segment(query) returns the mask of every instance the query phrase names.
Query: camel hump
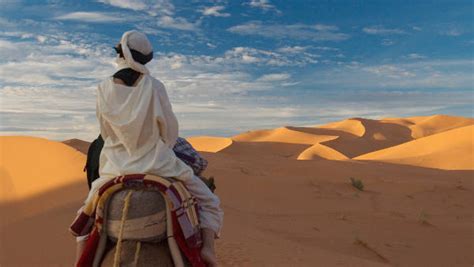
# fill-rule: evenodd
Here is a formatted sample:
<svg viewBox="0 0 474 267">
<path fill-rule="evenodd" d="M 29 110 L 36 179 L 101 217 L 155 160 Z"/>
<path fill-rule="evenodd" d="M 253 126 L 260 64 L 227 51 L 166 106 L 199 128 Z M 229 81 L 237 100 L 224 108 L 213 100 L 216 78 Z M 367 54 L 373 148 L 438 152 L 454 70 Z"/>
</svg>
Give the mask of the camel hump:
<svg viewBox="0 0 474 267">
<path fill-rule="evenodd" d="M 149 242 L 158 242 L 163 241 L 166 237 L 166 204 L 164 196 L 160 192 L 151 190 L 141 189 L 128 189 L 121 190 L 113 194 L 108 201 L 105 221 L 106 225 L 107 234 L 113 242 L 117 242 L 120 232 L 120 228 L 122 221 L 122 214 L 124 209 L 125 201 L 127 194 L 131 191 L 126 218 L 124 221 L 122 239 Z"/>
</svg>

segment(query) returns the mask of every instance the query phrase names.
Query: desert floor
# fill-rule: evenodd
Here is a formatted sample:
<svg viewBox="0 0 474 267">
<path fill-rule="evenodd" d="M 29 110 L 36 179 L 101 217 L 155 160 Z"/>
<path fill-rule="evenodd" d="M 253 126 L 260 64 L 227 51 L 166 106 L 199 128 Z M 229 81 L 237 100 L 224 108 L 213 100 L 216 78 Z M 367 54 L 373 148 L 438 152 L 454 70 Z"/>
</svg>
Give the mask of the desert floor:
<svg viewBox="0 0 474 267">
<path fill-rule="evenodd" d="M 220 264 L 224 266 L 470 266 L 474 263 L 474 155 L 474 119 L 437 115 L 427 117 L 397 118 L 374 120 L 354 118 L 321 126 L 307 127 L 286 127 L 248 132 L 230 138 L 210 137 L 194 137 L 188 139 L 210 161 L 205 175 L 215 177 L 225 216 L 222 238 L 217 241 L 217 252 Z M 0 137 L 0 266 L 71 266 L 74 259 L 75 241 L 67 230 L 88 191 L 83 169 L 88 142 L 76 139 L 58 143 L 37 137 Z M 362 192 L 351 185 L 351 177 L 361 181 L 364 187 Z"/>
</svg>

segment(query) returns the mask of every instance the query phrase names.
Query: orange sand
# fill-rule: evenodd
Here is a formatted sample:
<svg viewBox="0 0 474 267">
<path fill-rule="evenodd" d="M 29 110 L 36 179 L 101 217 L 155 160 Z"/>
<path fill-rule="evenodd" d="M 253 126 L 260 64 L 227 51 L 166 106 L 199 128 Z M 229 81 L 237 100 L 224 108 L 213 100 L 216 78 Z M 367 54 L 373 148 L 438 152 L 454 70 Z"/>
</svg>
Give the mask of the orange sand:
<svg viewBox="0 0 474 267">
<path fill-rule="evenodd" d="M 206 136 L 202 136 L 200 137 L 193 137 L 188 139 L 188 140 L 192 145 L 194 148 L 200 151 L 209 152 L 217 152 L 231 145 L 233 141 L 229 138 L 211 137 Z"/>
<path fill-rule="evenodd" d="M 221 266 L 471 266 L 474 261 L 474 250 L 472 226 L 474 196 L 472 119 L 439 115 L 438 116 L 374 120 L 356 118 L 317 127 L 288 127 L 271 130 L 253 131 L 230 138 L 197 137 L 190 140 L 210 162 L 205 175 L 215 177 L 225 216 L 225 223 L 221 239 L 217 240 L 217 254 Z M 14 194 L 7 195 L 3 189 L 1 197 L 11 199 L 8 203 L 0 204 L 0 266 L 70 266 L 73 259 L 74 241 L 66 230 L 87 192 L 85 178 L 77 180 L 85 158 L 62 144 L 35 138 L 24 144 L 22 137 L 2 143 L 1 167 L 9 169 L 10 179 L 1 176 L 1 185 L 8 184 L 16 189 Z M 57 166 L 64 179 L 41 175 L 24 181 L 43 166 Z M 366 188 L 360 192 L 351 186 L 349 177 L 360 179 Z M 17 158 L 7 160 L 5 147 L 14 147 Z M 84 143 L 76 142 L 67 142 L 73 147 Z M 60 164 L 50 164 L 57 160 L 65 160 Z M 10 175 L 24 172 L 23 176 Z M 42 155 L 39 149 L 48 151 Z M 28 165 L 29 170 L 20 170 Z M 68 182 L 61 185 L 59 180 Z"/>
</svg>

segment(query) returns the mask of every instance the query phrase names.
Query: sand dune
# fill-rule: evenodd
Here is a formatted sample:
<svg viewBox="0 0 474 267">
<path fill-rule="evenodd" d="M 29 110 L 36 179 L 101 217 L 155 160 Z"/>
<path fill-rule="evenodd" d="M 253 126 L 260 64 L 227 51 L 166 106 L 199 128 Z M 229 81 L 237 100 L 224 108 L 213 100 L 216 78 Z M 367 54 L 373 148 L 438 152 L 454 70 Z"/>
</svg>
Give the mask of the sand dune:
<svg viewBox="0 0 474 267">
<path fill-rule="evenodd" d="M 392 118 L 377 120 L 359 118 L 355 118 L 316 127 L 316 129 L 328 129 L 345 133 L 334 139 L 321 143 L 338 151 L 349 158 L 354 158 L 361 155 L 387 148 L 411 141 L 418 138 L 465 126 L 474 124 L 474 119 L 443 115 L 433 115 L 433 116 L 402 118 Z"/>
<path fill-rule="evenodd" d="M 232 145 L 232 139 L 228 138 L 213 137 L 205 136 L 201 136 L 199 137 L 193 137 L 187 138 L 187 141 L 191 143 L 193 147 L 199 151 L 208 152 L 217 152 L 231 145 Z"/>
<path fill-rule="evenodd" d="M 381 122 L 390 122 L 400 124 L 408 127 L 412 131 L 411 136 L 415 139 L 427 136 L 449 130 L 466 126 L 474 124 L 474 119 L 470 118 L 459 117 L 444 115 L 435 115 L 429 116 L 414 117 L 401 119 L 397 118 L 391 119 L 382 119 Z"/>
<path fill-rule="evenodd" d="M 0 164 L 1 175 L 0 198 L 0 203 L 8 201 L 12 201 L 24 199 L 43 192 L 57 188 L 79 181 L 83 181 L 85 176 L 83 169 L 85 161 L 85 155 L 64 144 L 40 138 L 30 137 L 16 137 L 2 136 L 0 139 L 0 149 L 1 153 Z"/>
<path fill-rule="evenodd" d="M 358 137 L 362 137 L 365 133 L 366 129 L 362 123 L 362 119 L 358 118 L 351 118 L 353 119 L 349 119 L 338 122 L 331 123 L 321 126 L 320 126 L 316 128 L 331 129 L 338 130 L 344 132 L 345 132 Z"/>
<path fill-rule="evenodd" d="M 346 160 L 349 158 L 348 157 L 341 153 L 329 147 L 322 144 L 315 144 L 298 155 L 297 159 L 300 160 L 310 160 L 319 159 L 340 160 Z"/>
<path fill-rule="evenodd" d="M 391 118 L 379 120 L 375 120 L 360 118 L 353 118 L 341 121 L 313 127 L 285 127 L 274 129 L 252 131 L 231 137 L 235 142 L 269 142 L 287 144 L 305 144 L 309 147 L 301 147 L 299 159 L 315 159 L 323 157 L 329 159 L 343 159 L 352 158 L 372 152 L 391 147 L 423 137 L 464 126 L 474 124 L 474 119 L 442 115 L 433 115 L 435 116 L 403 118 Z M 288 149 L 282 151 L 278 151 L 277 147 L 273 146 L 270 152 L 280 154 L 288 154 Z M 278 145 L 282 148 L 286 146 Z M 322 155 L 317 156 L 318 152 Z M 290 152 L 293 154 L 297 152 Z"/>
<path fill-rule="evenodd" d="M 320 126 L 317 128 L 337 130 L 350 134 L 351 135 L 339 135 L 341 136 L 338 138 L 321 143 L 336 150 L 347 157 L 352 158 L 362 154 L 378 150 L 396 145 L 412 140 L 411 135 L 411 131 L 406 127 L 396 124 L 361 118 L 355 118 L 336 123 Z"/>
<path fill-rule="evenodd" d="M 471 125 L 431 135 L 396 146 L 366 154 L 355 158 L 359 160 L 372 160 L 411 165 L 451 170 L 455 169 L 460 170 L 474 170 L 474 126 Z"/>
<path fill-rule="evenodd" d="M 301 131 L 294 130 L 296 128 L 287 127 L 283 127 L 272 130 L 261 130 L 253 131 L 232 137 L 233 140 L 243 142 L 274 142 L 292 144 L 305 144 L 312 145 L 321 142 L 333 139 L 338 136 L 321 135 L 317 135 Z"/>
<path fill-rule="evenodd" d="M 204 176 L 215 176 L 217 188 L 225 214 L 225 223 L 222 234 L 216 245 L 218 259 L 221 266 L 471 266 L 474 261 L 472 235 L 474 163 L 472 159 L 473 133 L 472 119 L 445 116 L 373 120 L 355 118 L 318 127 L 285 127 L 272 130 L 251 131 L 231 138 L 209 137 L 194 137 L 188 139 L 210 162 Z M 38 138 L 18 137 L 0 137 L 1 152 L 0 201 L 0 266 L 70 266 L 74 256 L 74 240 L 66 230 L 87 192 L 87 187 L 82 169 L 86 157 L 73 148 L 84 151 L 88 143 L 75 139 L 64 144 Z M 364 191 L 359 191 L 350 185 L 350 176 L 359 179 L 364 183 Z"/>
</svg>

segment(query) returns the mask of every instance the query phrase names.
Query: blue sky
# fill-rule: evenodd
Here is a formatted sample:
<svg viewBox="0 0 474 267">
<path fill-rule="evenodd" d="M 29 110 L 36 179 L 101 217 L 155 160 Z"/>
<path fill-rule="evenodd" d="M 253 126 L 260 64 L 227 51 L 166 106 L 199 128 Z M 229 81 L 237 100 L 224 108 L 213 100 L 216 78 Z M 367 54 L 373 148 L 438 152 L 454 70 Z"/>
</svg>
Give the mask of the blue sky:
<svg viewBox="0 0 474 267">
<path fill-rule="evenodd" d="M 351 117 L 378 118 L 438 114 L 473 116 L 474 60 L 473 1 L 275 1 L 267 0 L 232 1 L 110 0 L 88 1 L 22 1 L 0 0 L 0 135 L 32 135 L 61 140 L 70 138 L 93 139 L 99 131 L 95 117 L 95 91 L 99 81 L 115 73 L 113 48 L 125 30 L 135 29 L 145 32 L 153 43 L 155 56 L 149 67 L 153 75 L 166 85 L 180 123 L 181 135 L 217 135 L 228 136 L 251 129 L 280 127 L 286 125 L 314 125 Z"/>
</svg>

